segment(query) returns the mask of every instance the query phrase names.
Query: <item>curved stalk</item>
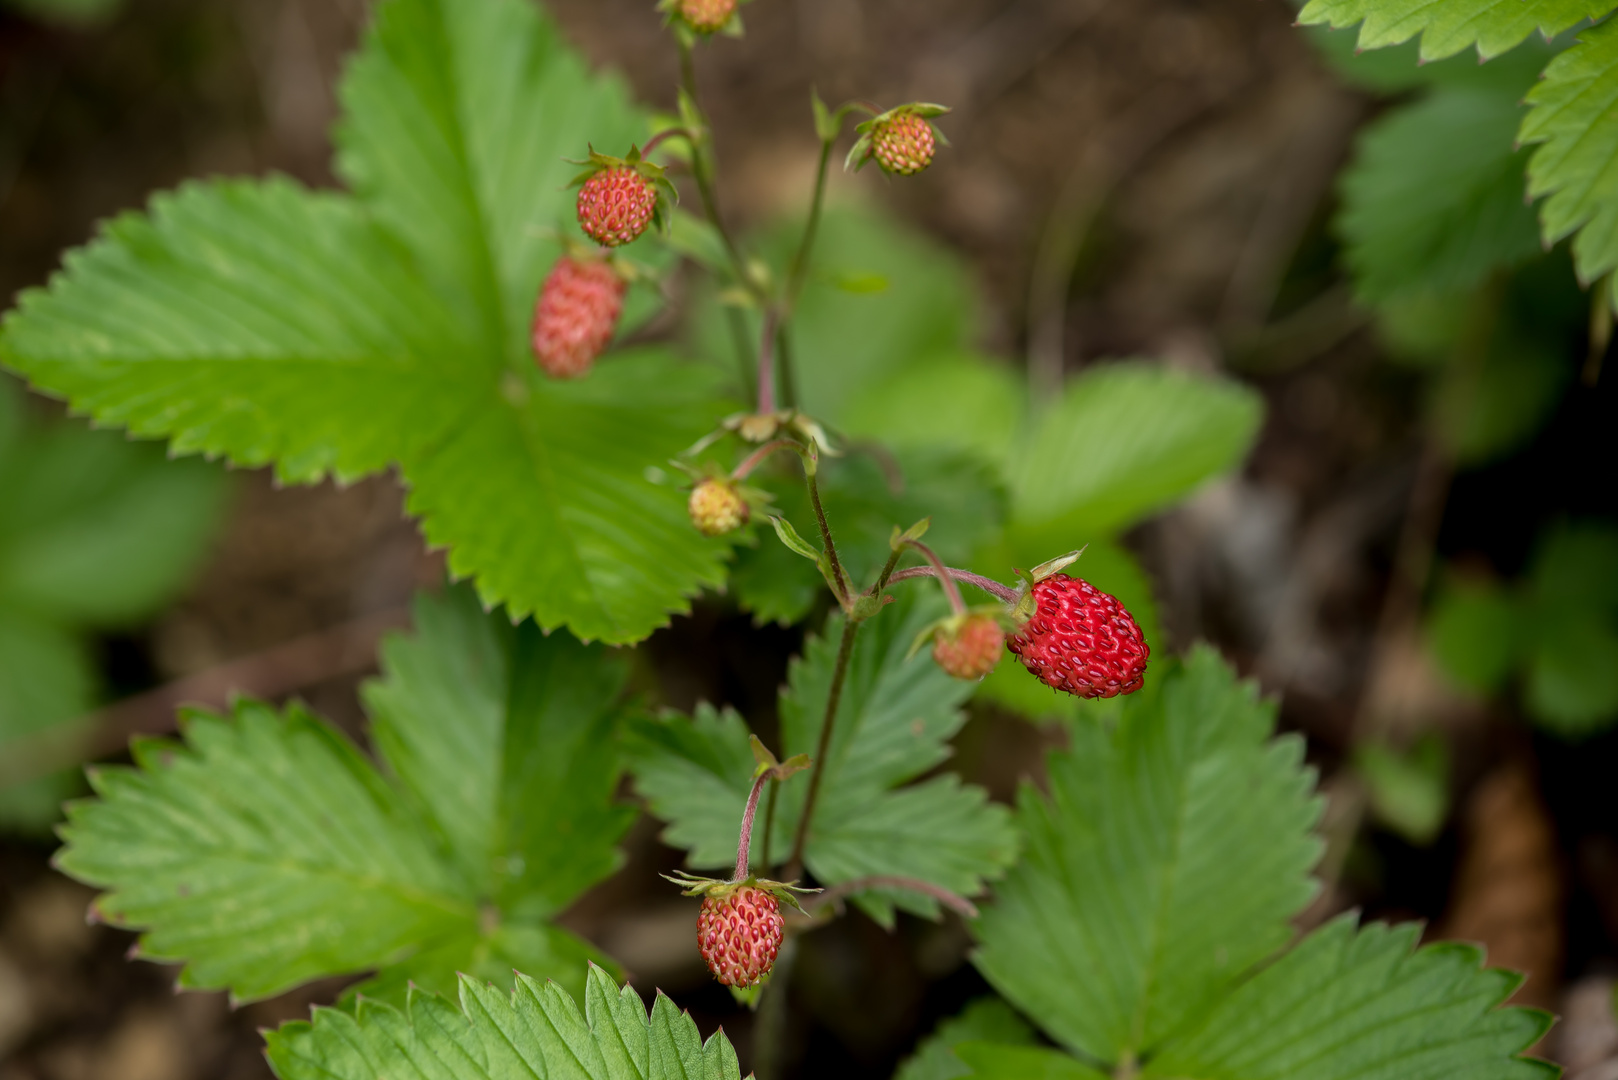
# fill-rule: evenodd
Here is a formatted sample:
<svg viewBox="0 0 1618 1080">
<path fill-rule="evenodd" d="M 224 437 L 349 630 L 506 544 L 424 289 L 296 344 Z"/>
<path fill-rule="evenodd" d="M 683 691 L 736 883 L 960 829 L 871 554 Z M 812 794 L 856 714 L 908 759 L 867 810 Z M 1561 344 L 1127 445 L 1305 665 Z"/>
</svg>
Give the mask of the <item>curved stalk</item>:
<svg viewBox="0 0 1618 1080">
<path fill-rule="evenodd" d="M 924 894 L 936 900 L 967 918 L 976 918 L 980 911 L 968 900 L 940 886 L 914 878 L 892 875 L 875 875 L 856 879 L 828 888 L 804 901 L 805 910 L 814 910 L 829 904 L 836 903 L 853 894 L 868 889 L 885 887 L 900 888 Z"/>
<path fill-rule="evenodd" d="M 810 784 L 783 879 L 790 881 L 798 879 L 802 875 L 804 850 L 825 769 L 831 736 L 859 622 L 851 618 L 845 620 L 827 700 L 826 708 L 810 775 Z"/>
<path fill-rule="evenodd" d="M 969 584 L 993 595 L 998 599 L 1009 604 L 1017 601 L 1019 594 L 1017 590 L 981 575 L 954 568 L 925 566 L 905 569 L 891 575 L 890 581 L 895 582 L 922 577 L 938 577 L 941 569 L 954 581 Z"/>
<path fill-rule="evenodd" d="M 934 572 L 933 576 L 937 578 L 942 586 L 950 605 L 952 614 L 956 616 L 965 616 L 967 609 L 958 586 L 948 570 L 931 548 L 917 540 L 905 540 L 905 545 L 918 551 L 927 560 Z"/>
</svg>

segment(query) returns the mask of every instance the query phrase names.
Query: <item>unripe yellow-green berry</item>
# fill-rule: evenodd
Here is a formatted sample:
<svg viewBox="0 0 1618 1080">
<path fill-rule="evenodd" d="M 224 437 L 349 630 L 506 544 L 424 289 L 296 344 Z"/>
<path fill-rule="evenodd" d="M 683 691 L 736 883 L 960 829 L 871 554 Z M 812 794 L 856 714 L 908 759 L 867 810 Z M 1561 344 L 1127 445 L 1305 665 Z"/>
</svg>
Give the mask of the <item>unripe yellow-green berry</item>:
<svg viewBox="0 0 1618 1080">
<path fill-rule="evenodd" d="M 688 504 L 691 520 L 699 531 L 710 537 L 729 533 L 747 523 L 750 513 L 748 504 L 732 483 L 722 479 L 708 478 L 698 483 L 691 493 Z"/>
</svg>

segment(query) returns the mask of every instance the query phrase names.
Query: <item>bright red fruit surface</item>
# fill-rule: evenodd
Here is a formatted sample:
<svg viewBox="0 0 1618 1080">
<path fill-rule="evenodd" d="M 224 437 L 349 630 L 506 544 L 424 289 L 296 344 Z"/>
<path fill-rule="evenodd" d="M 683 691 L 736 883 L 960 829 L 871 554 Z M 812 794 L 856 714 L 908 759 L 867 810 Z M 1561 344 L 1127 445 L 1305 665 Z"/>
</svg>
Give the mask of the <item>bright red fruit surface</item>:
<svg viewBox="0 0 1618 1080">
<path fill-rule="evenodd" d="M 1131 693 L 1141 687 L 1150 652 L 1138 625 L 1117 599 L 1080 579 L 1057 573 L 1035 584 L 1032 592 L 1038 608 L 1020 632 L 1008 639 L 1007 646 L 1032 674 L 1051 687 L 1085 698 L 1101 698 Z"/>
<path fill-rule="evenodd" d="M 709 894 L 703 898 L 698 925 L 699 951 L 715 977 L 722 984 L 739 988 L 753 985 L 770 972 L 783 939 L 784 923 L 777 900 L 764 890 L 744 885 L 730 891 Z"/>
<path fill-rule="evenodd" d="M 657 194 L 653 184 L 632 167 L 619 166 L 601 170 L 586 180 L 579 192 L 577 203 L 578 220 L 584 232 L 600 244 L 611 247 L 629 243 L 641 235 L 653 218 L 657 203 Z"/>
</svg>

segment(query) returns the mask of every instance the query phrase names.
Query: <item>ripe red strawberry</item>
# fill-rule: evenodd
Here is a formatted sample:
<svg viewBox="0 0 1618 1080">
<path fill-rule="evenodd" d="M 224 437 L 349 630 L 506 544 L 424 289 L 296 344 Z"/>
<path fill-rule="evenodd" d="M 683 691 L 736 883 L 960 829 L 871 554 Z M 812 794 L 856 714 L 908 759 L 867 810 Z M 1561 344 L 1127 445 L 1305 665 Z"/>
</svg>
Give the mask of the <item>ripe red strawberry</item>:
<svg viewBox="0 0 1618 1080">
<path fill-rule="evenodd" d="M 681 20 L 693 31 L 700 34 L 712 34 L 723 30 L 736 11 L 737 0 L 677 0 L 674 9 Z"/>
<path fill-rule="evenodd" d="M 699 951 L 716 979 L 724 985 L 739 988 L 754 985 L 771 971 L 784 935 L 784 920 L 780 913 L 778 900 L 769 891 L 748 885 L 739 885 L 732 888 L 718 888 L 704 896 L 698 920 Z"/>
<path fill-rule="evenodd" d="M 657 208 L 658 193 L 653 181 L 633 166 L 622 165 L 601 169 L 584 181 L 577 199 L 577 219 L 585 233 L 604 246 L 613 247 L 628 243 L 638 238 L 652 221 Z"/>
<path fill-rule="evenodd" d="M 1083 580 L 1058 573 L 1041 579 L 1032 587 L 1036 610 L 1019 632 L 1007 641 L 1007 646 L 1033 675 L 1052 687 L 1085 698 L 1104 698 L 1133 692 L 1141 687 L 1150 651 L 1138 626 L 1119 601 Z"/>
<path fill-rule="evenodd" d="M 958 626 L 941 625 L 935 634 L 932 657 L 945 672 L 956 678 L 967 680 L 981 679 L 992 671 L 998 662 L 1006 638 L 997 620 L 992 615 L 967 615 Z"/>
<path fill-rule="evenodd" d="M 700 481 L 692 491 L 688 503 L 688 509 L 692 522 L 700 532 L 709 537 L 722 535 L 741 527 L 749 520 L 750 510 L 747 502 L 734 484 L 726 480 L 711 477 Z"/>
<path fill-rule="evenodd" d="M 932 126 L 928 120 L 914 112 L 901 111 L 876 125 L 871 134 L 871 150 L 882 168 L 891 174 L 910 175 L 921 172 L 930 164 L 935 152 L 935 138 Z"/>
<path fill-rule="evenodd" d="M 554 378 L 575 378 L 587 374 L 595 359 L 611 340 L 623 305 L 626 282 L 604 259 L 564 255 L 553 267 L 545 281 L 536 304 L 532 332 L 532 345 L 539 365 Z"/>
</svg>

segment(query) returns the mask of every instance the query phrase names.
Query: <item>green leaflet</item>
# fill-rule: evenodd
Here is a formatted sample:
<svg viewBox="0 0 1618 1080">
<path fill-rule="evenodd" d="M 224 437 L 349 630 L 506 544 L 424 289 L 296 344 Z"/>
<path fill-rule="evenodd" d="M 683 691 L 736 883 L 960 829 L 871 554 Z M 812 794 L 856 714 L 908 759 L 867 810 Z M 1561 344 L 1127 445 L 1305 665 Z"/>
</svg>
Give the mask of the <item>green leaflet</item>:
<svg viewBox="0 0 1618 1080">
<path fill-rule="evenodd" d="M 86 636 L 87 630 L 126 627 L 151 614 L 181 587 L 206 550 L 222 510 L 228 483 L 222 471 L 199 462 L 167 462 L 157 447 L 133 443 L 115 433 L 90 431 L 75 422 L 42 423 L 28 415 L 23 396 L 9 377 L 0 375 L 0 646 L 0 758 L 28 755 L 20 740 L 42 735 L 88 713 L 100 691 Z M 59 817 L 59 802 L 81 787 L 77 775 L 58 774 L 0 790 L 0 824 L 32 830 L 43 830 Z"/>
<path fill-rule="evenodd" d="M 627 984 L 621 989 L 599 968 L 591 966 L 584 988 L 584 1011 L 562 988 L 518 974 L 513 994 L 463 976 L 459 983 L 460 1008 L 436 995 L 413 992 L 403 1010 L 365 1000 L 353 1014 L 317 1008 L 311 1021 L 290 1023 L 267 1035 L 269 1060 L 282 1080 L 455 1080 L 504 1080 L 519 1077 L 567 1077 L 579 1080 L 741 1080 L 736 1053 L 721 1030 L 703 1043 L 693 1020 L 659 992 L 649 1016 L 640 996 Z"/>
<path fill-rule="evenodd" d="M 956 1016 L 944 1021 L 918 1046 L 917 1051 L 902 1064 L 893 1080 L 953 1080 L 970 1075 L 972 1071 L 954 1051 L 966 1042 L 987 1042 L 1010 1046 L 1035 1043 L 1033 1029 L 1003 1001 L 993 997 L 983 997 L 972 1002 Z"/>
<path fill-rule="evenodd" d="M 1530 1010 L 1497 1008 L 1521 980 L 1505 972 L 1481 970 L 1476 948 L 1443 943 L 1415 951 L 1418 926 L 1355 928 L 1352 915 L 1334 921 L 1289 949 L 1290 920 L 1312 895 L 1307 873 L 1320 848 L 1310 829 L 1320 810 L 1296 737 L 1273 738 L 1274 712 L 1204 647 L 1153 688 L 1127 699 L 1113 726 L 1075 725 L 1073 749 L 1050 758 L 1050 794 L 1026 787 L 1018 814 L 1027 836 L 1026 853 L 975 927 L 981 946 L 974 960 L 995 987 L 1073 1055 L 979 1041 L 956 1046 L 955 1053 L 979 1077 L 1094 1078 L 1128 1061 L 1137 1075 L 1165 1080 L 1341 1080 L 1476 1077 L 1494 1080 L 1555 1076 L 1555 1067 L 1516 1056 L 1545 1032 L 1550 1018 Z"/>
<path fill-rule="evenodd" d="M 1580 280 L 1592 283 L 1618 266 L 1618 183 L 1612 166 L 1618 151 L 1618 33 L 1611 21 L 1581 32 L 1578 43 L 1551 61 L 1542 80 L 1528 93 L 1529 113 L 1523 118 L 1518 138 L 1522 144 L 1539 144 L 1528 163 L 1529 195 L 1535 199 L 1547 196 L 1539 209 L 1543 236 L 1548 245 L 1577 231 L 1572 248 Z"/>
<path fill-rule="evenodd" d="M 397 465 L 429 542 L 449 546 L 454 573 L 475 578 L 483 600 L 586 638 L 626 643 L 646 636 L 703 586 L 720 583 L 727 546 L 692 531 L 677 488 L 655 481 L 657 466 L 704 433 L 724 411 L 712 372 L 657 351 L 607 356 L 584 381 L 546 380 L 528 356 L 527 328 L 541 279 L 559 252 L 554 230 L 568 221 L 570 164 L 590 143 L 622 151 L 645 130 L 619 82 L 591 77 L 532 5 L 519 0 L 388 0 L 345 79 L 337 165 L 354 194 L 315 193 L 282 179 L 191 184 L 109 224 L 99 240 L 70 255 L 49 289 L 28 291 L 4 324 L 0 360 L 103 422 L 170 439 L 173 450 L 274 467 L 287 481 L 346 480 Z"/>
<path fill-rule="evenodd" d="M 814 766 L 826 770 L 804 857 L 818 883 L 831 885 L 873 875 L 901 875 L 932 882 L 970 898 L 1015 857 L 1016 838 L 1004 808 L 989 803 L 985 793 L 948 773 L 916 784 L 916 778 L 947 759 L 947 743 L 965 720 L 958 707 L 973 687 L 949 678 L 926 655 L 904 658 L 917 631 L 941 612 L 936 603 L 905 596 L 859 630 L 828 756 Z M 746 725 L 736 715 L 703 708 L 693 717 L 674 716 L 635 724 L 629 754 L 638 787 L 656 814 L 670 824 L 665 839 L 688 850 L 691 865 L 704 868 L 728 866 L 734 862 L 739 824 L 753 769 Z M 781 702 L 781 757 L 815 753 L 842 622 L 835 617 L 793 665 Z M 782 783 L 770 848 L 773 862 L 787 858 L 808 786 L 805 774 Z M 882 924 L 892 925 L 894 906 L 935 918 L 935 900 L 890 888 L 859 893 L 855 901 Z M 754 836 L 753 860 L 763 858 L 763 821 Z"/>
<path fill-rule="evenodd" d="M 1421 59 L 1434 61 L 1474 45 L 1483 59 L 1491 58 L 1515 46 L 1536 31 L 1550 38 L 1586 19 L 1600 18 L 1613 8 L 1606 0 L 1311 0 L 1303 8 L 1297 20 L 1304 25 L 1325 24 L 1339 29 L 1363 22 L 1358 35 L 1358 48 L 1371 49 L 1397 44 L 1421 34 Z"/>
<path fill-rule="evenodd" d="M 1385 114 L 1360 134 L 1355 161 L 1341 180 L 1343 203 L 1336 225 L 1346 244 L 1345 254 L 1360 299 L 1374 303 L 1407 291 L 1456 292 L 1476 285 L 1495 269 L 1541 253 L 1534 212 L 1525 204 L 1523 170 L 1528 153 L 1513 146 L 1525 85 L 1506 92 L 1447 88 Z"/>
<path fill-rule="evenodd" d="M 1000 993 L 1064 1045 L 1100 1062 L 1153 1049 L 1182 1024 L 1209 1008 L 1238 976 L 1285 944 L 1291 933 L 1288 920 L 1314 893 L 1307 874 L 1320 849 L 1308 831 L 1319 811 L 1310 772 L 1301 767 L 1302 741 L 1294 737 L 1271 741 L 1275 714 L 1250 685 L 1239 684 L 1212 649 L 1193 651 L 1182 671 L 1160 676 L 1157 687 L 1127 698 L 1115 730 L 1092 723 L 1074 726 L 1072 751 L 1050 758 L 1050 798 L 1025 788 L 1018 811 L 1026 843 L 1024 860 L 1008 877 L 980 921 L 977 965 Z"/>
<path fill-rule="evenodd" d="M 95 902 L 102 919 L 143 930 L 141 953 L 156 960 L 186 961 L 181 986 L 229 989 L 240 1000 L 269 996 L 311 978 L 381 968 L 360 992 L 401 1003 L 408 980 L 431 990 L 447 989 L 456 970 L 505 981 L 515 965 L 578 987 L 591 947 L 544 921 L 617 866 L 617 844 L 634 811 L 611 803 L 619 769 L 612 747 L 624 672 L 601 650 L 480 612 L 469 589 L 417 601 L 417 638 L 392 638 L 383 650 L 385 677 L 365 691 L 387 777 L 332 727 L 295 705 L 282 714 L 255 702 L 239 702 L 230 717 L 187 713 L 184 743 L 138 740 L 135 767 L 100 770 L 91 779 L 101 799 L 72 805 L 58 864 L 74 877 L 111 890 Z"/>
</svg>

